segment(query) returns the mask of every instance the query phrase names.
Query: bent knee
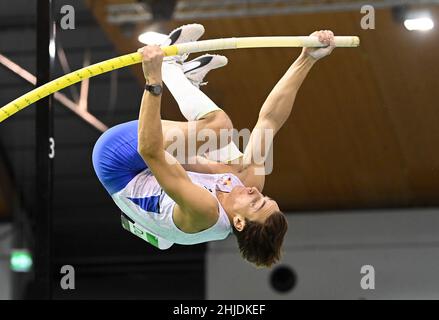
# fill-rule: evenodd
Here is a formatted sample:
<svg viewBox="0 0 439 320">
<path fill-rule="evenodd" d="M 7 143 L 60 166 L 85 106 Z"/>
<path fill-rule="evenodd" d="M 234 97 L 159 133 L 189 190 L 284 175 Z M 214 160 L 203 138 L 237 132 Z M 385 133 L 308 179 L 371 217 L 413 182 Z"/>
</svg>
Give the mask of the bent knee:
<svg viewBox="0 0 439 320">
<path fill-rule="evenodd" d="M 233 129 L 233 125 L 231 120 L 227 114 L 224 111 L 220 110 L 221 111 L 216 111 L 211 113 L 209 118 L 207 118 L 208 122 L 208 127 L 218 132 L 223 129 Z"/>
</svg>

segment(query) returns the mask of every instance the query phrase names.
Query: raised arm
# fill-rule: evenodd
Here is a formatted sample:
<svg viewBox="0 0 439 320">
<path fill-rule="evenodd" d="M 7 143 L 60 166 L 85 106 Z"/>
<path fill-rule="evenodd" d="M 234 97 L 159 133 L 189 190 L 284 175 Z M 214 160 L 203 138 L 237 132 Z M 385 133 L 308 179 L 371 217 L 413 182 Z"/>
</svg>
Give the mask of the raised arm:
<svg viewBox="0 0 439 320">
<path fill-rule="evenodd" d="M 284 75 L 278 82 L 272 90 L 264 103 L 260 111 L 258 120 L 253 130 L 248 144 L 245 150 L 243 161 L 245 166 L 254 166 L 262 168 L 267 157 L 272 141 L 266 141 L 270 136 L 274 137 L 275 135 L 289 117 L 298 91 L 301 85 L 314 64 L 319 59 L 330 54 L 334 48 L 334 34 L 330 31 L 319 31 L 313 33 L 312 36 L 318 36 L 320 42 L 327 44 L 327 47 L 321 48 L 304 48 L 301 54 L 298 58 L 290 67 Z"/>
<path fill-rule="evenodd" d="M 208 191 L 192 183 L 185 171 L 175 158 L 163 149 L 163 138 L 160 111 L 161 99 L 161 95 L 156 96 L 145 90 L 143 96 L 139 115 L 138 136 L 138 151 L 154 175 L 160 185 L 164 190 L 177 204 L 181 212 L 187 214 L 189 218 L 195 218 L 201 222 L 216 219 L 218 210 L 216 200 L 212 197 Z M 142 49 L 143 59 L 143 69 L 147 83 L 152 84 L 162 84 L 161 66 L 163 58 L 163 53 L 159 46 L 147 46 Z"/>
</svg>

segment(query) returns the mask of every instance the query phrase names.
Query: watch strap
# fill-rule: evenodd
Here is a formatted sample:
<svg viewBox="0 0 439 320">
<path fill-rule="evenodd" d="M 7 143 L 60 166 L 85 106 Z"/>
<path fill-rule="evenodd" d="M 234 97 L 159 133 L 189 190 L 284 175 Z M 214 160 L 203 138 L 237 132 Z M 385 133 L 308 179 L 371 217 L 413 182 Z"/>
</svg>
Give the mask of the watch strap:
<svg viewBox="0 0 439 320">
<path fill-rule="evenodd" d="M 163 89 L 162 85 L 160 84 L 145 84 L 145 90 L 146 90 L 155 95 L 160 95 L 162 93 Z M 155 88 L 158 88 L 156 87 L 160 88 L 158 93 L 155 90 Z"/>
</svg>

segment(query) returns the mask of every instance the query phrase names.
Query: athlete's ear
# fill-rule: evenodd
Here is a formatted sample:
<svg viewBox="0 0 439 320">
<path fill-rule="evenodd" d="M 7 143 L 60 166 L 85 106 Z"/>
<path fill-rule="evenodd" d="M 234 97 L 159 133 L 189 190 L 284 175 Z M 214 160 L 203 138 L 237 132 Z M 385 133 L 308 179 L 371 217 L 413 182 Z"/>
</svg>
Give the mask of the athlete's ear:
<svg viewBox="0 0 439 320">
<path fill-rule="evenodd" d="M 236 230 L 240 232 L 244 229 L 246 222 L 244 217 L 238 214 L 233 217 L 233 224 Z"/>
</svg>

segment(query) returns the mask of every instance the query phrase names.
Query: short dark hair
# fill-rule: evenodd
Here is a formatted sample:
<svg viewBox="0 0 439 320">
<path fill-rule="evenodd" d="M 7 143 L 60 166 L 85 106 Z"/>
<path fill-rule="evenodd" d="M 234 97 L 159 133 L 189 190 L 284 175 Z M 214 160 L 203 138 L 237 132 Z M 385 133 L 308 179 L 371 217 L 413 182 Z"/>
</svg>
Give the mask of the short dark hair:
<svg viewBox="0 0 439 320">
<path fill-rule="evenodd" d="M 233 227 L 233 231 L 237 238 L 239 249 L 243 258 L 259 267 L 270 267 L 280 259 L 281 255 L 281 248 L 283 240 L 288 228 L 288 223 L 286 217 L 281 211 L 277 211 L 269 216 L 264 223 L 262 223 L 245 219 L 246 223 L 244 229 L 240 232 Z"/>
</svg>

